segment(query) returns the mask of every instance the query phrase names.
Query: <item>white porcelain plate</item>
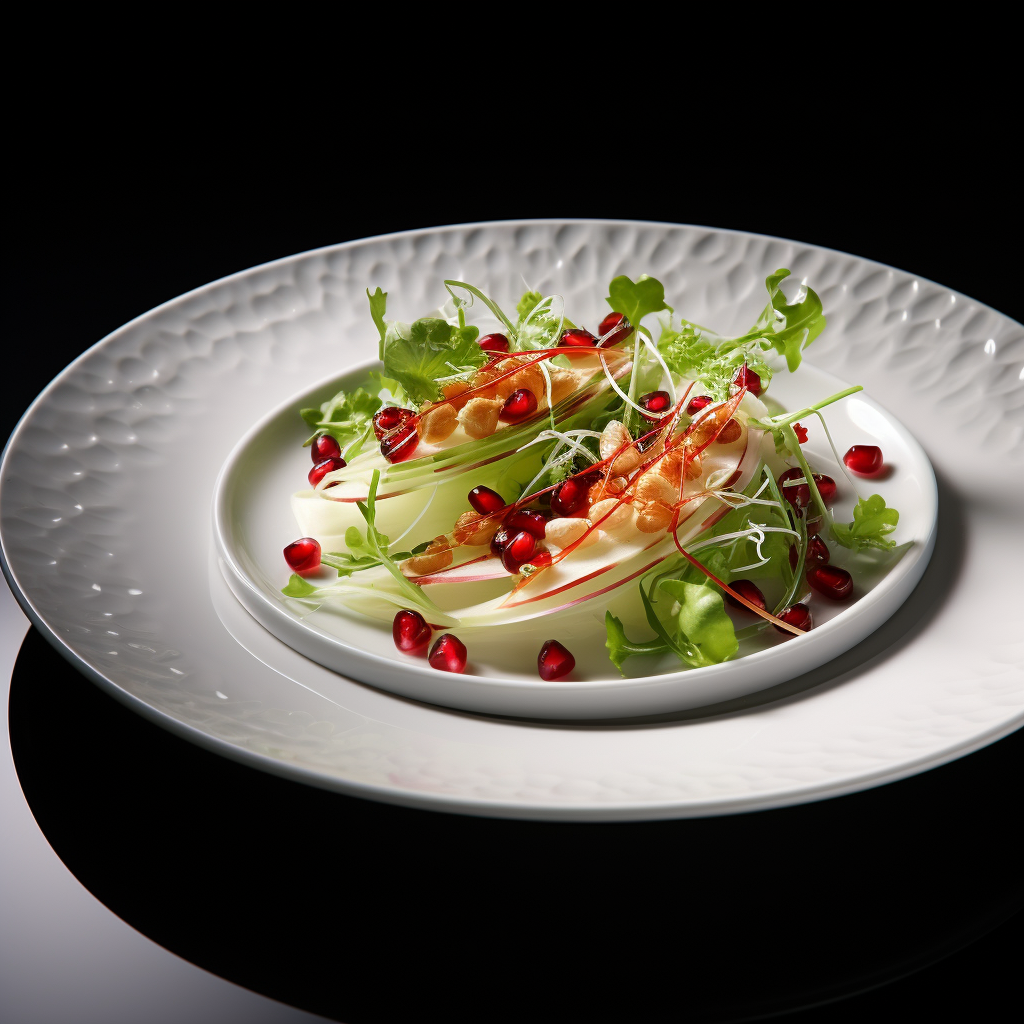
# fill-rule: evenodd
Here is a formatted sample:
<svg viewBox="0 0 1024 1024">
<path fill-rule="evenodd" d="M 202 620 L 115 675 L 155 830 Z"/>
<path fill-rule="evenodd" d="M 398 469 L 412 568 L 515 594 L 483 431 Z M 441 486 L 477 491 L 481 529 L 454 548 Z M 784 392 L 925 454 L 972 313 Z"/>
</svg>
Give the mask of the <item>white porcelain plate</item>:
<svg viewBox="0 0 1024 1024">
<path fill-rule="evenodd" d="M 11 438 L 0 472 L 0 532 L 4 571 L 33 622 L 89 677 L 137 711 L 196 742 L 259 767 L 352 794 L 413 805 L 483 814 L 560 819 L 625 819 L 713 814 L 783 805 L 860 789 L 937 765 L 1011 732 L 1024 720 L 1024 643 L 1019 626 L 1020 510 L 1024 505 L 1024 329 L 971 299 L 897 270 L 820 248 L 742 233 L 661 224 L 551 221 L 462 226 L 403 233 L 299 255 L 225 279 L 170 302 L 115 332 L 70 366 L 34 403 Z M 601 286 L 618 273 L 657 275 L 692 319 L 739 331 L 761 307 L 764 277 L 782 265 L 813 285 L 825 303 L 830 326 L 808 351 L 809 364 L 857 383 L 919 440 L 938 478 L 938 525 L 935 552 L 915 592 L 860 644 L 803 675 L 715 706 L 631 721 L 573 724 L 502 719 L 447 710 L 359 684 L 302 656 L 258 624 L 229 590 L 210 539 L 210 509 L 217 473 L 252 425 L 318 379 L 337 378 L 368 358 L 364 288 L 379 284 L 393 296 L 392 314 L 407 320 L 437 304 L 440 277 L 470 278 L 500 295 L 514 295 L 523 283 L 564 294 L 571 308 L 600 309 Z"/>
<path fill-rule="evenodd" d="M 682 671 L 675 657 L 634 659 L 625 666 L 631 678 L 623 678 L 606 656 L 604 616 L 607 607 L 628 624 L 630 635 L 646 639 L 651 632 L 642 613 L 635 583 L 569 610 L 501 628 L 454 630 L 467 644 L 471 659 L 465 674 L 438 673 L 421 658 L 396 652 L 389 625 L 337 606 L 310 607 L 280 594 L 290 575 L 281 551 L 299 533 L 288 498 L 293 491 L 304 488 L 309 465 L 308 450 L 301 447 L 309 432 L 296 410 L 319 404 L 342 388 L 368 385 L 372 363 L 295 396 L 256 425 L 229 457 L 214 494 L 214 533 L 229 586 L 253 616 L 282 641 L 326 667 L 407 697 L 476 712 L 573 720 L 648 715 L 704 706 L 763 690 L 815 668 L 849 649 L 888 619 L 913 590 L 927 565 L 935 538 L 937 502 L 935 480 L 924 452 L 906 429 L 862 393 L 829 409 L 829 429 L 840 453 L 855 443 L 879 444 L 887 458 L 887 478 L 859 486 L 866 494 L 878 492 L 901 513 L 895 556 L 856 556 L 839 547 L 833 560 L 855 572 L 855 600 L 842 605 L 822 599 L 812 601 L 816 627 L 804 637 L 784 639 L 771 629 L 742 647 L 739 659 L 703 669 Z M 772 379 L 771 398 L 788 409 L 801 408 L 848 385 L 814 367 L 806 365 L 795 377 L 783 372 Z M 817 420 L 810 418 L 807 451 L 815 466 L 839 481 L 836 517 L 849 522 L 856 498 L 853 484 L 836 462 Z M 542 643 L 554 636 L 577 655 L 577 667 L 568 679 L 546 683 L 537 677 L 536 657 Z M 430 508 L 415 540 L 429 538 L 452 528 L 444 510 Z M 395 518 L 381 530 L 395 537 L 409 524 Z M 597 288 L 590 301 L 597 310 L 602 296 Z M 737 626 L 751 621 L 739 614 Z M 334 573 L 322 569 L 325 582 Z"/>
</svg>

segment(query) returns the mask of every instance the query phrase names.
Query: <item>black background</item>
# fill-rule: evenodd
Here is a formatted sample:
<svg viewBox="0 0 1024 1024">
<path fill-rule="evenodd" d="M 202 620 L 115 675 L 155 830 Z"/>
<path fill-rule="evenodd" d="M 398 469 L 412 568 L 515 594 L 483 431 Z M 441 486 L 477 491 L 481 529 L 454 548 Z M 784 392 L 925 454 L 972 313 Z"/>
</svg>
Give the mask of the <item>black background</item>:
<svg viewBox="0 0 1024 1024">
<path fill-rule="evenodd" d="M 89 685 L 31 633 L 17 665 L 11 696 L 12 743 L 22 784 L 41 828 L 69 868 L 114 912 L 174 952 L 253 989 L 348 1022 L 549 1020 L 722 1021 L 776 1013 L 861 991 L 916 971 L 884 987 L 792 1016 L 795 1021 L 859 1021 L 888 1011 L 939 1020 L 982 1016 L 1001 999 L 1020 999 L 1011 984 L 1021 948 L 1021 853 L 1011 811 L 1021 805 L 1022 734 L 942 768 L 874 791 L 798 808 L 703 821 L 583 826 L 488 821 L 390 808 L 319 792 L 226 762 L 143 722 Z M 844 111 L 838 123 L 798 109 L 764 116 L 752 98 L 744 120 L 683 115 L 668 103 L 645 145 L 624 137 L 622 112 L 591 114 L 566 95 L 552 129 L 541 115 L 490 109 L 486 118 L 424 103 L 406 120 L 353 99 L 295 131 L 281 108 L 231 131 L 230 106 L 169 120 L 152 111 L 144 128 L 81 115 L 53 126 L 58 145 L 26 134 L 13 203 L 2 434 L 6 436 L 29 401 L 69 360 L 122 323 L 183 291 L 264 261 L 330 243 L 412 227 L 514 217 L 598 216 L 688 222 L 774 234 L 855 253 L 935 279 L 1020 319 L 1018 202 L 1000 153 L 920 114 L 918 96 Z M 225 127 L 197 133 L 194 122 L 213 119 Z"/>
</svg>

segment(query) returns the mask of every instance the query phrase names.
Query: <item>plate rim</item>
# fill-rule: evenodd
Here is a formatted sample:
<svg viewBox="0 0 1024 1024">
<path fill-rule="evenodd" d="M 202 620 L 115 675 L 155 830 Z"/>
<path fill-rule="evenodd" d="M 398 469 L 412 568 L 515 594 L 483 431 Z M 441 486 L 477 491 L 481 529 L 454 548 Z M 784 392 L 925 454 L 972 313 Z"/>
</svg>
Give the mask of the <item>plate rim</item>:
<svg viewBox="0 0 1024 1024">
<path fill-rule="evenodd" d="M 894 767 L 856 774 L 843 780 L 762 792 L 753 797 L 724 802 L 716 797 L 713 806 L 702 806 L 709 801 L 652 801 L 642 804 L 527 806 L 506 801 L 464 797 L 453 798 L 421 792 L 399 792 L 380 786 L 329 776 L 229 743 L 160 711 L 112 682 L 67 647 L 42 619 L 19 584 L 8 562 L 5 539 L 0 533 L 0 568 L 13 594 L 31 622 L 68 662 L 106 693 L 146 719 L 191 742 L 243 764 L 306 784 L 391 804 L 472 815 L 539 820 L 647 820 L 721 815 L 788 806 L 867 789 L 910 776 L 974 752 L 1024 726 L 1024 710 L 1011 718 Z M 593 217 L 545 217 L 429 225 L 338 242 L 291 254 L 230 273 L 165 300 L 107 333 L 74 358 L 36 395 L 15 424 L 0 456 L 0 473 L 6 466 L 8 455 L 34 412 L 66 375 L 99 349 L 148 318 L 171 309 L 199 295 L 246 276 L 319 254 L 335 252 L 367 243 L 433 233 L 480 228 L 583 224 L 693 230 L 788 244 L 863 262 L 867 266 L 899 273 L 966 300 L 1023 330 L 1021 322 L 991 305 L 909 270 L 825 245 L 734 228 L 666 221 Z"/>
</svg>

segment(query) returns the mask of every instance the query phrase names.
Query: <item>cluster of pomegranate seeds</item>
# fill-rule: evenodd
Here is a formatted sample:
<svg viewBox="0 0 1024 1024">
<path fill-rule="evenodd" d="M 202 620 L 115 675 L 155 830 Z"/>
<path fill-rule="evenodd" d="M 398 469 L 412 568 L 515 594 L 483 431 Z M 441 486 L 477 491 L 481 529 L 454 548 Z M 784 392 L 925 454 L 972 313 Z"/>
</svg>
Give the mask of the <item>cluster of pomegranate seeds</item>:
<svg viewBox="0 0 1024 1024">
<path fill-rule="evenodd" d="M 877 474 L 883 468 L 883 456 L 880 448 L 872 445 L 853 445 L 844 456 L 844 463 L 850 471 L 859 475 L 870 476 Z"/>
<path fill-rule="evenodd" d="M 311 448 L 311 457 L 314 465 L 328 459 L 336 458 L 340 458 L 341 454 L 341 449 L 336 439 L 328 434 L 321 434 L 312 441 Z"/>
<path fill-rule="evenodd" d="M 406 422 L 405 424 L 391 431 L 383 437 L 380 443 L 381 454 L 391 463 L 405 461 L 414 455 L 418 442 L 418 433 L 415 422 Z"/>
<path fill-rule="evenodd" d="M 730 588 L 743 597 L 763 610 L 767 610 L 765 599 L 760 589 L 751 581 L 746 579 L 738 579 L 729 584 Z M 726 591 L 725 599 L 732 606 L 750 611 L 743 604 Z"/>
<path fill-rule="evenodd" d="M 510 343 L 508 337 L 500 333 L 493 333 L 482 336 L 478 339 L 478 343 L 481 349 L 488 352 L 501 353 L 507 353 L 510 348 Z"/>
<path fill-rule="evenodd" d="M 551 502 L 552 511 L 559 516 L 570 516 L 586 502 L 590 486 L 595 482 L 589 475 L 584 476 L 572 477 L 559 484 L 552 493 Z"/>
<path fill-rule="evenodd" d="M 321 547 L 317 540 L 310 537 L 305 537 L 292 542 L 283 549 L 284 558 L 289 567 L 296 573 L 308 572 L 317 569 L 321 562 Z"/>
<path fill-rule="evenodd" d="M 429 643 L 432 632 L 430 627 L 419 612 L 403 609 L 396 614 L 393 623 L 393 636 L 396 647 L 400 650 L 409 653 L 420 653 L 424 651 Z"/>
<path fill-rule="evenodd" d="M 599 324 L 600 347 L 608 347 L 614 345 L 628 337 L 633 333 L 633 327 L 625 316 L 619 312 L 610 312 Z"/>
<path fill-rule="evenodd" d="M 530 389 L 518 389 L 507 398 L 499 414 L 499 419 L 505 422 L 516 422 L 530 415 L 537 409 L 538 403 L 537 398 Z"/>
<path fill-rule="evenodd" d="M 496 512 L 505 507 L 504 499 L 496 491 L 484 486 L 476 486 L 468 493 L 468 501 L 476 512 L 482 516 Z"/>
<path fill-rule="evenodd" d="M 708 396 L 696 396 L 686 405 L 686 412 L 691 416 L 695 414 L 712 403 L 712 399 Z"/>
<path fill-rule="evenodd" d="M 737 387 L 744 387 L 755 396 L 760 396 L 763 390 L 761 379 L 759 375 L 744 364 L 734 381 Z"/>
<path fill-rule="evenodd" d="M 799 629 L 806 631 L 811 629 L 813 624 L 809 608 L 803 604 L 796 604 L 782 612 L 777 616 L 780 620 Z M 774 628 L 786 638 L 790 638 L 795 635 L 775 624 Z"/>
<path fill-rule="evenodd" d="M 437 670 L 458 673 L 464 672 L 467 663 L 468 653 L 464 644 L 456 637 L 448 632 L 438 638 L 430 649 L 428 657 L 429 664 Z"/>
<path fill-rule="evenodd" d="M 396 406 L 386 406 L 377 411 L 373 416 L 372 423 L 375 436 L 378 441 L 382 440 L 387 434 L 406 423 L 413 415 L 412 411 Z"/>
<path fill-rule="evenodd" d="M 315 464 L 308 474 L 307 478 L 311 487 L 316 487 L 327 473 L 344 468 L 346 464 L 345 460 L 333 457 L 324 459 L 324 460 Z"/>
<path fill-rule="evenodd" d="M 538 539 L 544 539 L 547 523 L 546 517 L 542 513 L 526 509 L 519 509 L 508 515 L 504 520 L 502 525 L 511 536 L 523 530 Z"/>
<path fill-rule="evenodd" d="M 563 331 L 560 338 L 559 345 L 566 347 L 594 347 L 598 339 L 588 331 L 582 328 L 571 328 Z"/>
<path fill-rule="evenodd" d="M 808 438 L 808 433 L 807 428 L 803 427 L 800 423 L 794 423 L 793 429 L 799 443 L 802 445 L 806 443 Z"/>
<path fill-rule="evenodd" d="M 852 577 L 848 571 L 839 567 L 826 564 L 812 566 L 806 573 L 807 581 L 816 591 L 833 600 L 844 601 L 852 595 L 853 587 Z"/>
<path fill-rule="evenodd" d="M 739 423 L 734 419 L 729 419 L 725 424 L 717 437 L 717 441 L 726 444 L 736 441 L 742 435 L 742 429 Z"/>
<path fill-rule="evenodd" d="M 524 530 L 517 533 L 507 530 L 509 539 L 505 542 L 501 551 L 502 562 L 507 571 L 514 574 L 518 573 L 523 565 L 531 562 L 536 552 L 537 538 L 531 533 Z"/>
<path fill-rule="evenodd" d="M 657 415 L 644 416 L 645 418 L 653 421 L 658 419 L 671 408 L 671 399 L 669 393 L 664 391 L 656 391 L 644 395 L 639 399 L 637 404 L 647 412 Z"/>
<path fill-rule="evenodd" d="M 538 672 L 541 678 L 547 681 L 555 680 L 569 674 L 575 667 L 575 658 L 569 650 L 556 640 L 548 640 L 543 645 L 538 655 Z"/>
</svg>

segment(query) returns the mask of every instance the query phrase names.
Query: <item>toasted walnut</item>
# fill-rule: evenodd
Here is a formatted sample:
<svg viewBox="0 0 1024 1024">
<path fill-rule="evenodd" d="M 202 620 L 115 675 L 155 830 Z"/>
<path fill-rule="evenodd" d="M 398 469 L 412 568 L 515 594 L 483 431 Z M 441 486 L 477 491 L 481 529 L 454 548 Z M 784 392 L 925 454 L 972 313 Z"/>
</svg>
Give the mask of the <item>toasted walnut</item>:
<svg viewBox="0 0 1024 1024">
<path fill-rule="evenodd" d="M 683 460 L 683 450 L 681 445 L 669 450 L 658 465 L 659 474 L 663 477 L 678 491 Z M 700 476 L 702 471 L 700 455 L 694 455 L 687 465 L 686 478 L 692 480 Z"/>
<path fill-rule="evenodd" d="M 468 511 L 459 516 L 452 534 L 457 543 L 476 546 L 488 544 L 500 525 L 500 519 L 496 516 L 481 518 L 476 512 Z"/>
<path fill-rule="evenodd" d="M 599 444 L 599 449 L 602 459 L 609 459 L 619 448 L 633 440 L 621 421 L 613 420 L 607 424 L 602 432 Z M 640 464 L 640 457 L 635 447 L 628 447 L 615 458 L 611 465 L 611 472 L 616 475 L 628 474 Z"/>
<path fill-rule="evenodd" d="M 458 423 L 458 415 L 455 409 L 449 403 L 430 408 L 420 416 L 419 431 L 421 439 L 427 443 L 435 444 L 445 440 L 454 432 Z"/>
<path fill-rule="evenodd" d="M 452 407 L 457 411 L 461 409 L 466 403 L 468 399 L 458 397 L 473 389 L 471 385 L 465 381 L 456 380 L 448 382 L 442 386 L 442 393 L 445 399 L 452 400 Z"/>
<path fill-rule="evenodd" d="M 664 476 L 654 472 L 646 472 L 641 477 L 636 486 L 636 496 L 639 501 L 645 503 L 658 500 L 671 504 L 678 499 L 678 483 L 674 487 Z"/>
<path fill-rule="evenodd" d="M 654 500 L 644 505 L 639 511 L 636 522 L 636 527 L 639 532 L 649 534 L 661 532 L 668 529 L 672 519 L 673 511 L 669 504 L 660 500 Z"/>
<path fill-rule="evenodd" d="M 577 388 L 576 376 L 570 371 L 553 367 L 549 369 L 551 380 L 551 404 L 556 405 L 574 392 Z"/>
<path fill-rule="evenodd" d="M 439 571 L 450 565 L 454 557 L 447 538 L 443 536 L 437 536 L 422 554 L 414 556 L 406 560 L 403 566 L 404 572 L 418 575 L 424 575 Z"/>
<path fill-rule="evenodd" d="M 470 399 L 459 414 L 459 419 L 466 432 L 471 438 L 478 439 L 489 436 L 494 433 L 498 423 L 499 414 L 503 405 L 503 400 L 485 398 L 477 396 Z"/>
<path fill-rule="evenodd" d="M 589 510 L 588 517 L 602 529 L 611 530 L 630 522 L 633 516 L 633 510 L 629 503 L 625 502 L 619 503 L 617 498 L 608 498 L 595 503 Z"/>
<path fill-rule="evenodd" d="M 588 491 L 588 504 L 592 504 L 605 498 L 611 496 L 616 496 L 622 493 L 626 486 L 627 482 L 624 477 L 614 477 L 610 479 L 603 479 L 591 485 Z"/>
</svg>

